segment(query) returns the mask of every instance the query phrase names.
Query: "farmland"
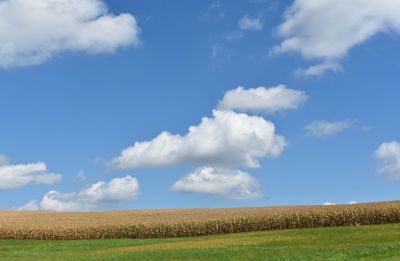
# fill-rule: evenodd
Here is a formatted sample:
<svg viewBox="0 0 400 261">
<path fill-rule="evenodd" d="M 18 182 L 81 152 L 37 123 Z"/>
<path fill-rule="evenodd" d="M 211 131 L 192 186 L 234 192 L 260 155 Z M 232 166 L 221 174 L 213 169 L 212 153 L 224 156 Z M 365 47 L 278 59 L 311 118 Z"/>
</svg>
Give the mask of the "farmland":
<svg viewBox="0 0 400 261">
<path fill-rule="evenodd" d="M 71 239 L 75 240 L 86 239 L 121 239 L 126 238 L 137 239 L 187 237 L 231 233 L 277 230 L 299 228 L 369 225 L 396 223 L 400 223 L 400 202 L 383 202 L 366 204 L 330 206 L 265 207 L 255 208 L 223 209 L 192 209 L 103 212 L 79 213 L 14 212 L 0 212 L 0 239 L 18 239 L 51 240 Z"/>
<path fill-rule="evenodd" d="M 280 231 L 258 232 L 169 239 L 145 239 L 131 240 L 127 239 L 60 241 L 44 241 L 0 240 L 0 256 L 2 260 L 137 260 L 284 260 L 398 260 L 400 251 L 400 224 L 395 224 L 386 225 L 298 229 Z"/>
</svg>

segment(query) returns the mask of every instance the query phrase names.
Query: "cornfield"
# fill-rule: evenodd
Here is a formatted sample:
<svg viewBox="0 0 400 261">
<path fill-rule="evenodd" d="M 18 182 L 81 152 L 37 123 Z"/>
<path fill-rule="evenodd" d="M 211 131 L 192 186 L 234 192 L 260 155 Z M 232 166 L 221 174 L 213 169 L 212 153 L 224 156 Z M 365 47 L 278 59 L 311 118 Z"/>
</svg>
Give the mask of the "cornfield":
<svg viewBox="0 0 400 261">
<path fill-rule="evenodd" d="M 56 213 L 12 212 L 0 212 L 0 239 L 68 240 L 89 239 L 111 239 L 128 238 L 137 239 L 198 236 L 227 233 L 262 231 L 284 229 L 368 225 L 394 223 L 400 223 L 400 203 L 396 202 L 384 203 L 334 206 L 264 208 L 201 210 L 171 210 L 149 211 L 108 212 L 100 213 Z M 186 217 L 181 213 L 187 213 Z"/>
</svg>

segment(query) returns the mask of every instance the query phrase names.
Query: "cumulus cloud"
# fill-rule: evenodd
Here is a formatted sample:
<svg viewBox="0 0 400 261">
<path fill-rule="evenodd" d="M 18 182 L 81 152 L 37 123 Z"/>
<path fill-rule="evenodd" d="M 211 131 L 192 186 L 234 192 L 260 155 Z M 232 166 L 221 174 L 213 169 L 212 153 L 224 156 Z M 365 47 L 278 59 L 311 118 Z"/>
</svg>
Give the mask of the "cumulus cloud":
<svg viewBox="0 0 400 261">
<path fill-rule="evenodd" d="M 337 134 L 347 129 L 355 127 L 353 123 L 349 121 L 314 121 L 305 127 L 305 131 L 307 135 L 316 137 L 323 138 L 329 137 Z"/>
<path fill-rule="evenodd" d="M 63 193 L 56 191 L 50 191 L 44 196 L 40 202 L 33 200 L 29 202 L 18 210 L 30 210 L 53 211 L 61 212 L 78 211 L 89 211 L 119 203 L 133 201 L 139 196 L 139 184 L 136 178 L 129 176 L 129 175 L 123 178 L 117 178 L 113 179 L 109 182 L 100 181 L 83 190 L 78 193 Z"/>
<path fill-rule="evenodd" d="M 238 21 L 238 25 L 241 30 L 247 30 L 258 31 L 262 29 L 263 25 L 263 24 L 260 18 L 252 18 L 247 15 L 246 15 Z"/>
<path fill-rule="evenodd" d="M 237 170 L 224 169 L 211 167 L 205 167 L 195 170 L 194 172 L 179 180 L 171 187 L 171 191 L 191 193 L 202 193 L 217 196 L 221 196 L 233 199 L 241 200 L 256 199 L 262 196 L 257 180 L 247 173 Z"/>
<path fill-rule="evenodd" d="M 101 0 L 2 0 L 0 4 L 0 67 L 7 68 L 40 64 L 60 53 L 68 51 L 81 51 L 91 53 L 112 53 L 118 48 L 138 44 L 140 31 L 134 16 L 130 14 L 115 15 L 110 13 L 105 3 Z"/>
<path fill-rule="evenodd" d="M 15 189 L 23 187 L 28 185 L 35 184 L 37 185 L 42 184 L 47 185 L 56 183 L 61 180 L 61 175 L 49 172 L 45 163 L 42 162 L 27 164 L 10 165 L 7 159 L 0 166 L 0 190 Z"/>
<path fill-rule="evenodd" d="M 165 131 L 151 141 L 138 142 L 122 151 L 122 153 L 111 161 L 111 166 L 118 169 L 128 169 L 144 167 L 157 167 L 184 164 L 191 164 L 234 167 L 232 166 L 258 167 L 258 163 L 257 159 L 268 156 L 272 157 L 280 155 L 286 145 L 285 139 L 275 133 L 275 128 L 274 124 L 260 117 L 237 113 L 230 111 L 214 110 L 212 118 L 204 117 L 199 125 L 190 127 L 188 132 L 185 136 L 171 134 Z"/>
<path fill-rule="evenodd" d="M 338 66 L 331 66 L 347 55 L 350 49 L 379 33 L 391 32 L 400 33 L 400 1 L 384 0 L 379 1 L 373 0 L 327 0 L 321 1 L 299 0 L 295 0 L 293 4 L 285 11 L 285 20 L 277 29 L 278 34 L 283 38 L 282 42 L 272 50 L 275 53 L 298 52 L 306 59 L 320 59 L 324 61 L 325 66 L 312 67 L 305 71 L 312 75 L 320 74 L 330 69 L 336 70 Z"/>
<path fill-rule="evenodd" d="M 262 195 L 257 180 L 247 173 L 238 169 L 242 167 L 254 168 L 259 166 L 259 160 L 266 157 L 275 157 L 280 155 L 286 147 L 286 142 L 284 138 L 276 133 L 275 125 L 262 117 L 254 115 L 249 115 L 243 112 L 254 112 L 271 113 L 298 108 L 307 98 L 304 92 L 288 89 L 284 85 L 270 88 L 261 87 L 247 90 L 241 87 L 226 93 L 225 97 L 220 102 L 217 110 L 213 110 L 213 117 L 203 117 L 199 125 L 191 126 L 186 134 L 180 135 L 163 132 L 152 140 L 135 143 L 124 150 L 116 157 L 109 162 L 110 166 L 115 169 L 130 169 L 148 167 L 160 167 L 178 165 L 196 165 L 200 167 L 179 180 L 171 187 L 171 191 L 201 193 L 235 199 L 253 199 L 258 198 Z"/>
<path fill-rule="evenodd" d="M 382 143 L 375 153 L 376 158 L 381 161 L 381 165 L 379 169 L 378 168 L 378 173 L 388 178 L 393 179 L 400 179 L 400 142 L 392 141 L 394 142 L 390 142 Z"/>
<path fill-rule="evenodd" d="M 278 86 L 269 88 L 263 87 L 245 89 L 242 87 L 226 92 L 223 98 L 219 103 L 218 108 L 225 110 L 233 110 L 243 112 L 250 112 L 271 114 L 288 110 L 298 109 L 307 99 L 307 95 L 302 91 L 295 90 L 286 88 L 283 84 Z"/>
</svg>

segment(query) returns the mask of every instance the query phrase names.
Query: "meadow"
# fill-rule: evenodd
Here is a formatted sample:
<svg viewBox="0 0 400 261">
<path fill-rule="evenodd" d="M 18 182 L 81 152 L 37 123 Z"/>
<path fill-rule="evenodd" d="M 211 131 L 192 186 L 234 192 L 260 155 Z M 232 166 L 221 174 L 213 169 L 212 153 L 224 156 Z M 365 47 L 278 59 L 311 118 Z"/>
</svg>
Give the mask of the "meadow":
<svg viewBox="0 0 400 261">
<path fill-rule="evenodd" d="M 306 228 L 369 225 L 400 223 L 400 202 L 385 202 L 381 203 L 359 204 L 353 205 L 276 207 L 244 208 L 232 209 L 189 209 L 167 210 L 129 211 L 77 213 L 23 212 L 0 212 L 0 239 L 16 240 L 20 239 L 41 240 L 126 239 L 172 238 L 202 236 L 220 234 Z"/>
<path fill-rule="evenodd" d="M 0 240 L 0 260 L 220 260 L 354 260 L 400 260 L 400 224 L 384 225 L 341 227 L 302 229 L 283 230 L 277 231 L 243 233 L 183 238 L 161 239 L 127 239 L 55 241 L 15 240 Z"/>
</svg>

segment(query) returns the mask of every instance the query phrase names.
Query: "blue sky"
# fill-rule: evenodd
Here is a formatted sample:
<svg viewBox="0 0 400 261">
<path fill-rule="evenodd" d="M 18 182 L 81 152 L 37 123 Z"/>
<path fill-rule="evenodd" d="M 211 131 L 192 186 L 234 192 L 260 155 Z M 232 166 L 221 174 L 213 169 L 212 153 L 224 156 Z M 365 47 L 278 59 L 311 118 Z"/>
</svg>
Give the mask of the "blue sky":
<svg viewBox="0 0 400 261">
<path fill-rule="evenodd" d="M 236 1 L 103 1 L 86 0 L 82 2 L 88 13 L 101 2 L 100 11 L 83 22 L 68 10 L 61 9 L 62 19 L 50 14 L 61 11 L 51 5 L 52 0 L 41 0 L 38 14 L 31 12 L 26 0 L 6 0 L 0 4 L 0 13 L 15 12 L 13 18 L 0 15 L 0 22 L 12 24 L 11 32 L 0 32 L 0 105 L 0 181 L 0 209 L 18 209 L 30 201 L 30 209 L 53 210 L 151 209 L 166 208 L 227 207 L 338 203 L 394 200 L 399 198 L 400 156 L 399 131 L 400 91 L 398 87 L 400 64 L 399 39 L 400 21 L 391 11 L 400 9 L 399 4 L 384 0 L 378 9 L 372 0 L 360 11 L 360 0 L 344 1 L 343 15 L 333 0 L 313 6 L 308 0 L 286 1 L 260 0 Z M 161 153 L 155 161 L 167 160 L 168 164 L 143 164 L 147 157 L 132 146 L 136 142 L 151 141 L 164 131 L 185 136 L 190 126 L 198 126 L 203 116 L 216 121 L 215 109 L 258 121 L 255 128 L 267 121 L 277 129 L 272 131 L 266 127 L 260 130 L 274 142 L 278 136 L 284 138 L 286 144 L 273 156 L 268 142 L 258 147 L 252 143 L 237 143 L 221 151 L 227 162 L 220 162 L 206 151 L 206 160 L 190 153 L 203 144 L 208 144 L 213 134 L 196 136 L 196 142 L 182 140 L 183 155 L 187 150 L 189 156 L 172 158 Z M 241 86 L 248 91 L 261 86 L 264 92 L 280 85 L 308 98 L 289 109 L 276 100 L 260 96 L 258 111 L 240 107 L 237 102 L 248 102 L 241 94 L 227 111 L 217 106 L 226 93 Z M 127 148 L 134 149 L 136 166 L 114 167 L 112 163 Z M 262 154 L 252 157 L 259 162 L 259 168 L 233 162 L 253 151 L 263 150 Z M 41 13 L 43 18 L 61 26 L 64 34 L 50 27 L 41 35 L 42 25 L 35 16 Z M 213 179 L 194 184 L 184 178 L 191 174 L 202 177 L 207 166 Z M 22 168 L 32 168 L 26 164 L 44 162 L 47 167 L 20 173 Z M 353 13 L 354 18 L 332 23 L 331 18 Z M 106 16 L 109 20 L 86 29 L 86 24 Z M 13 177 L 22 175 L 30 176 L 18 186 Z M 236 126 L 222 124 L 223 130 L 211 130 L 225 133 Z M 244 122 L 246 131 L 252 131 L 253 125 Z M 182 181 L 178 189 L 171 189 L 178 180 Z M 50 206 L 43 200 L 45 195 L 52 200 Z M 318 65 L 325 70 L 313 70 L 308 68 Z M 279 107 L 277 112 L 267 111 L 272 106 Z M 13 23 L 19 17 L 27 23 Z M 252 191 L 245 198 L 243 189 Z M 292 26 L 281 26 L 289 21 Z M 57 191 L 54 197 L 48 191 Z M 286 91 L 281 98 L 287 100 Z M 258 145 L 263 139 L 254 140 Z"/>
</svg>

